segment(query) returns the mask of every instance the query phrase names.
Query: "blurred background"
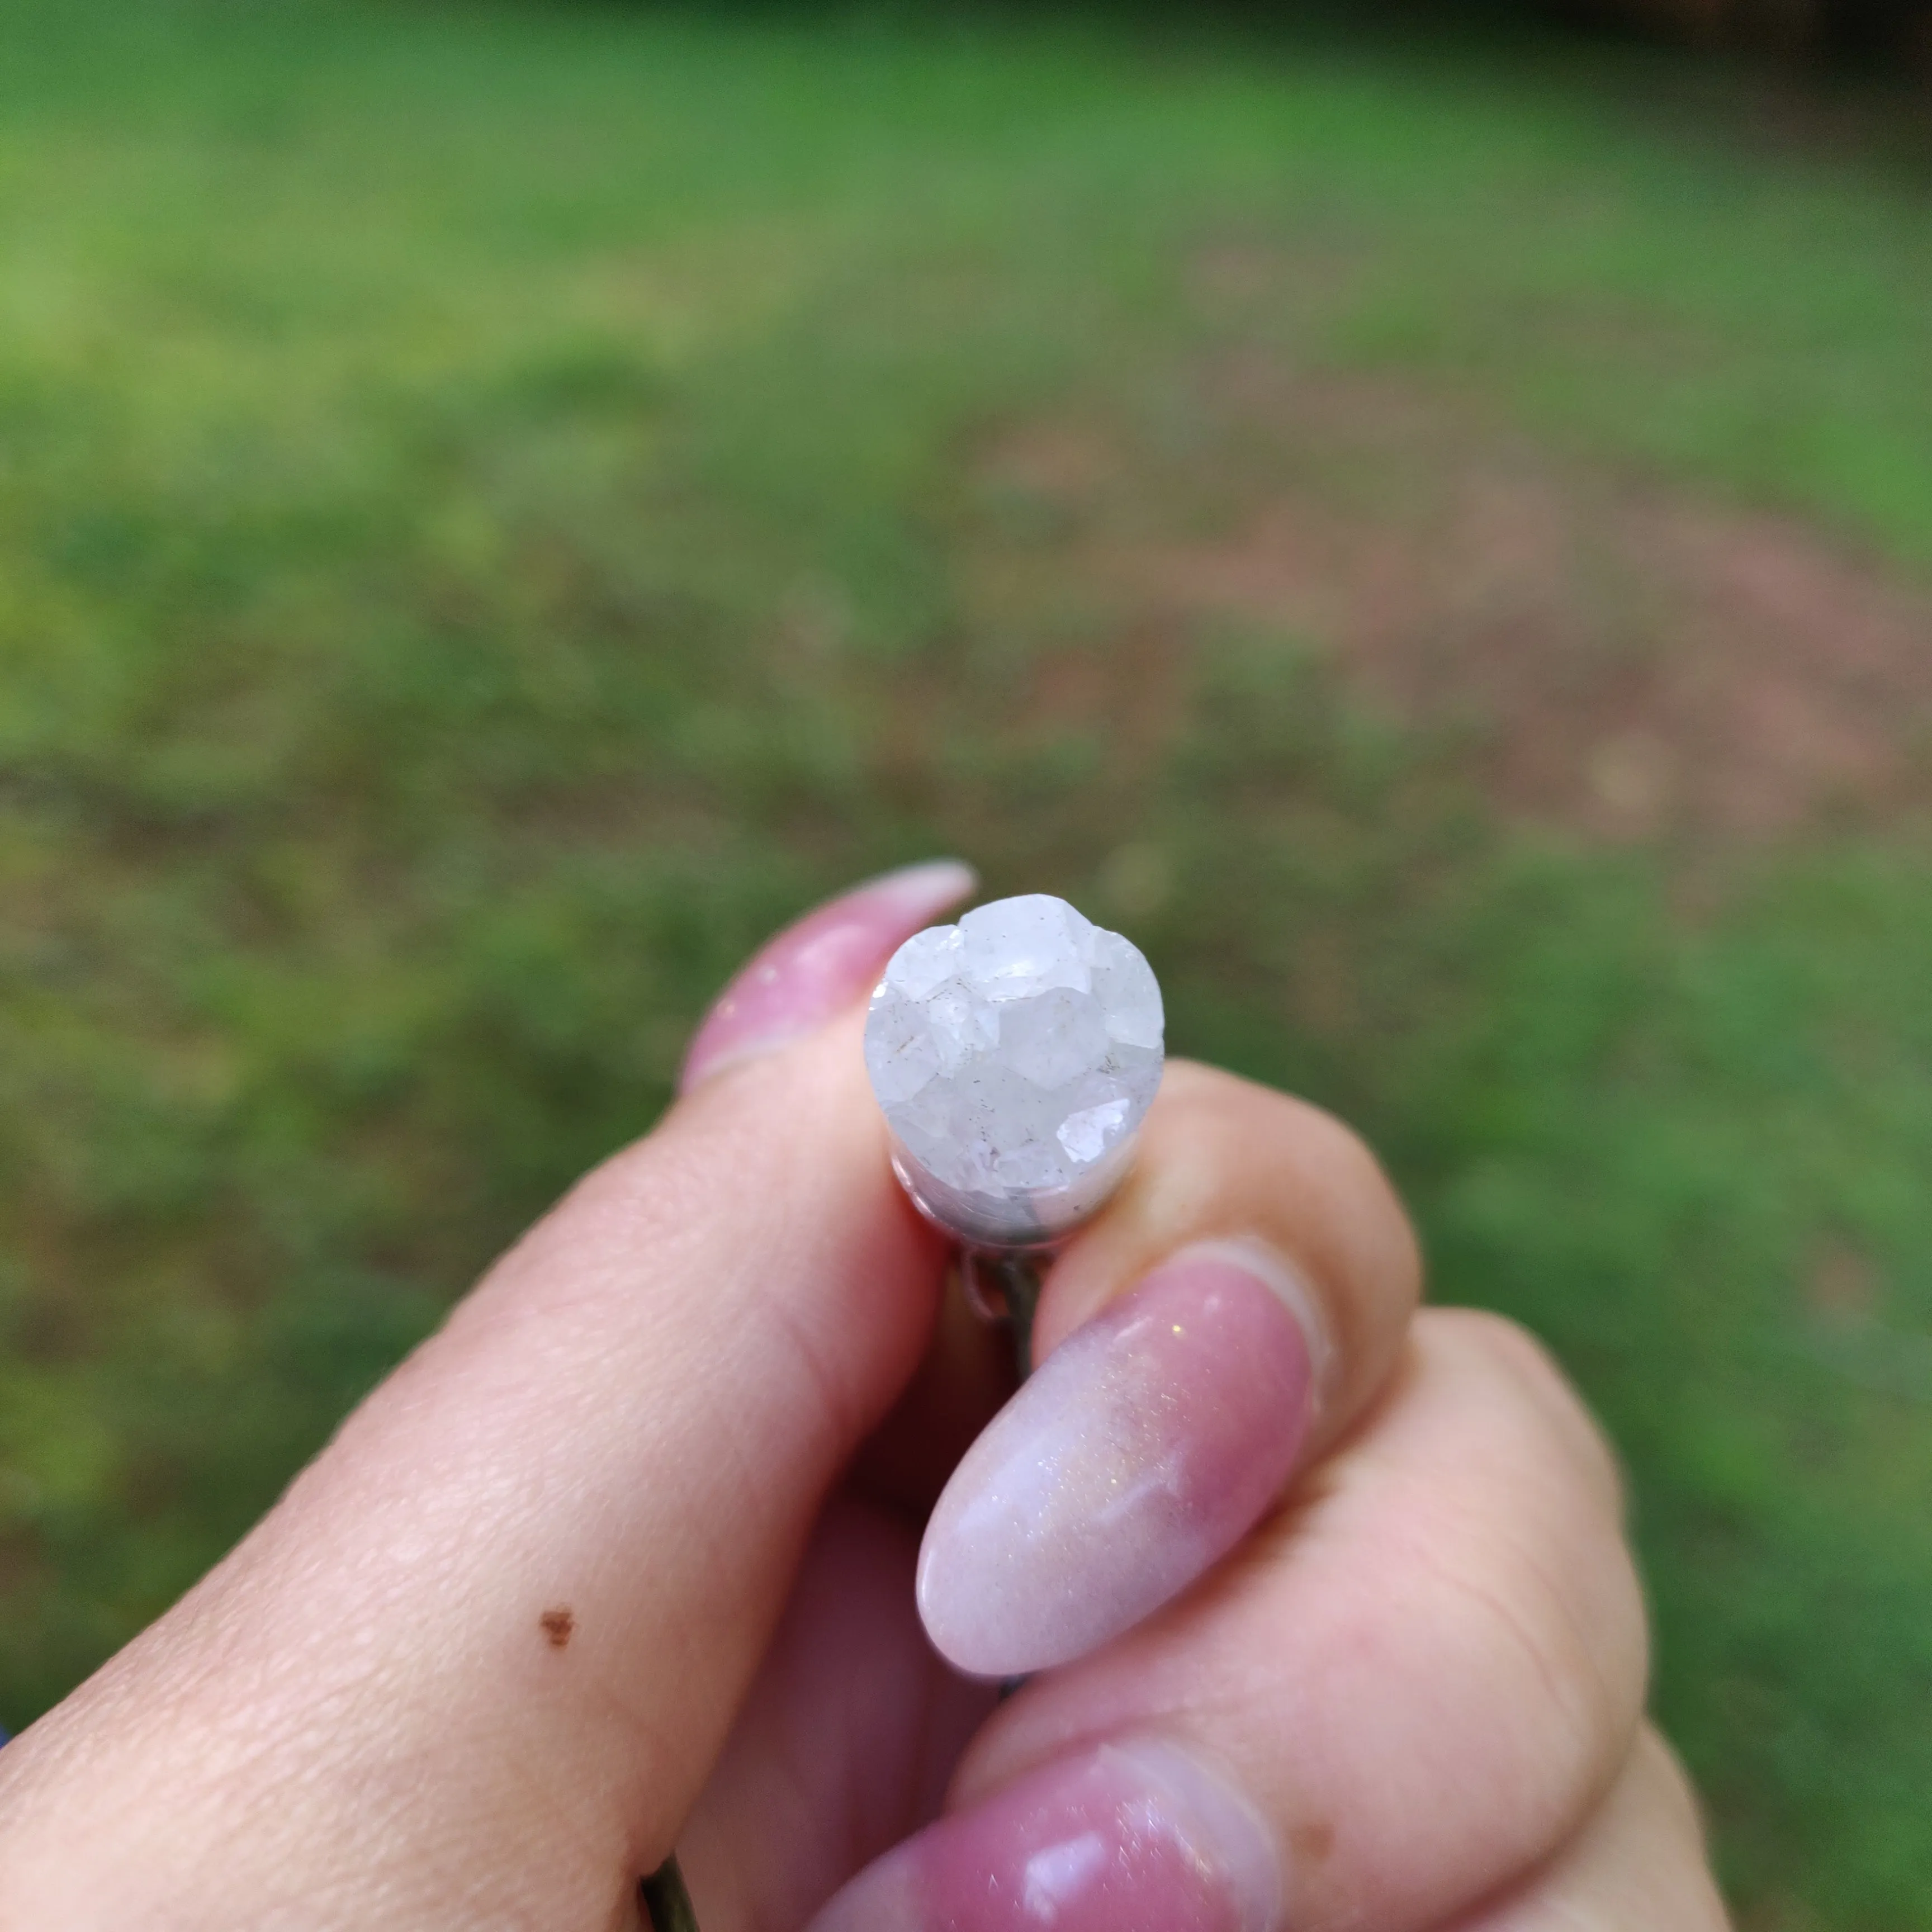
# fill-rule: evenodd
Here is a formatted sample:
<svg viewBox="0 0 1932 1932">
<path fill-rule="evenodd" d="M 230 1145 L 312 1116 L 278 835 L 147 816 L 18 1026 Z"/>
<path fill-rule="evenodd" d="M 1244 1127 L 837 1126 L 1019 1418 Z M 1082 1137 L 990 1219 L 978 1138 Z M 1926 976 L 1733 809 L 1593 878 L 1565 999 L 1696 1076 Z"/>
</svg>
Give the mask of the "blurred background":
<svg viewBox="0 0 1932 1932">
<path fill-rule="evenodd" d="M 1658 6 L 1675 44 L 1454 6 L 1365 24 L 1272 11 L 1064 14 L 252 0 L 0 0 L 0 1719 L 16 1730 L 166 1605 L 243 1529 L 368 1385 L 576 1172 L 653 1120 L 706 1000 L 758 938 L 812 900 L 875 868 L 943 850 L 974 859 L 993 892 L 1051 889 L 1142 944 L 1168 988 L 1172 1045 L 1315 1096 L 1384 1151 L 1424 1229 L 1437 1297 L 1505 1309 L 1548 1338 L 1621 1444 L 1659 1629 L 1658 1708 L 1708 1797 L 1725 1880 L 1750 1932 L 1886 1932 L 1932 1924 L 1932 128 L 1925 94 L 1847 76 L 1846 48 L 1905 73 L 1924 34 L 1912 7 Z"/>
</svg>

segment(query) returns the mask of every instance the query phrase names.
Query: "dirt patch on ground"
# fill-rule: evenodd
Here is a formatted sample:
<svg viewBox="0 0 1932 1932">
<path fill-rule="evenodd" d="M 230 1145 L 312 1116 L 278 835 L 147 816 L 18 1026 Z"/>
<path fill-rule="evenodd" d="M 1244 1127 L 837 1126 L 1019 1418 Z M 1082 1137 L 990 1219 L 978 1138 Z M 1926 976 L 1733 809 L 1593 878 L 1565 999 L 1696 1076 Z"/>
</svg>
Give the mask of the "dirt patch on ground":
<svg viewBox="0 0 1932 1932">
<path fill-rule="evenodd" d="M 1796 520 L 1727 508 L 1570 462 L 1450 405 L 1360 380 L 1294 376 L 1252 357 L 1212 370 L 1166 418 L 1188 423 L 1185 436 L 1136 436 L 1066 422 L 1032 425 L 988 451 L 980 476 L 1014 534 L 986 551 L 980 592 L 1006 621 L 1054 603 L 1133 647 L 1138 712 L 1157 716 L 1170 700 L 1148 640 L 1175 654 L 1214 626 L 1266 627 L 1330 657 L 1352 688 L 1410 723 L 1462 733 L 1487 793 L 1505 808 L 1618 839 L 1682 833 L 1763 838 L 1824 822 L 1870 821 L 1925 804 L 1932 785 L 1932 590 Z"/>
</svg>

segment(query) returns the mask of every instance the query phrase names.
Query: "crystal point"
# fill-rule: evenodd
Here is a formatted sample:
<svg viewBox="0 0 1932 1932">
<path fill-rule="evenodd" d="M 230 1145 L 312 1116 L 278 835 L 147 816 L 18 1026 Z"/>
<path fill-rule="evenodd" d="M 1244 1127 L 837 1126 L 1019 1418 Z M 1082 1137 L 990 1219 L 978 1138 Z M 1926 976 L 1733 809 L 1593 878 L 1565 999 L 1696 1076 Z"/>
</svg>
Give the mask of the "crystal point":
<svg viewBox="0 0 1932 1932">
<path fill-rule="evenodd" d="M 1064 901 L 1034 894 L 994 902 L 915 936 L 895 953 L 871 1002 L 864 1048 L 872 1082 L 894 1135 L 896 1166 L 922 1209 L 970 1240 L 996 1246 L 1050 1241 L 1094 1210 L 1126 1172 L 1135 1133 L 1160 1082 L 1164 1018 L 1158 985 L 1148 962 L 1129 940 L 1094 926 Z"/>
</svg>

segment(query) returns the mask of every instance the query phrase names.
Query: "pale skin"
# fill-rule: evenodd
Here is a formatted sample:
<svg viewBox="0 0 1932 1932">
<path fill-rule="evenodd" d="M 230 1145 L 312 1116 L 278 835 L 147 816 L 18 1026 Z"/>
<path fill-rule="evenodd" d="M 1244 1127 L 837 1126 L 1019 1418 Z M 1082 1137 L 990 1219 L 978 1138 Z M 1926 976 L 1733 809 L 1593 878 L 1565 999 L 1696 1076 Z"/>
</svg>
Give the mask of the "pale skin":
<svg viewBox="0 0 1932 1932">
<path fill-rule="evenodd" d="M 1294 1932 L 1718 1932 L 1725 1924 L 1685 1780 L 1646 1717 L 1646 1630 L 1612 1455 L 1558 1369 L 1522 1330 L 1476 1312 L 1419 1309 L 1417 1247 L 1390 1187 L 1358 1140 L 1318 1110 L 1204 1066 L 1172 1066 L 1126 1188 L 1073 1242 L 1049 1277 L 1036 1336 L 1042 1356 L 1164 1256 L 1203 1237 L 1261 1238 L 1293 1259 L 1318 1298 L 1331 1348 L 1315 1438 L 1280 1503 L 1232 1556 L 1148 1622 L 1005 1701 L 947 1672 L 923 1641 L 911 1588 L 921 1510 L 1002 1393 L 992 1338 L 944 1298 L 946 1251 L 895 1186 L 857 1048 L 862 990 L 824 1025 L 704 1078 L 653 1132 L 584 1180 L 361 1408 L 259 1528 L 182 1602 L 0 1756 L 0 1927 L 76 1932 L 522 1928 L 601 1932 L 638 1924 L 638 1879 L 680 1845 L 706 1932 L 791 1932 L 856 1870 L 944 1808 L 956 1813 L 1057 1755 L 1116 1736 L 1166 1738 L 1222 1768 L 1262 1815 L 1282 1856 Z"/>
</svg>

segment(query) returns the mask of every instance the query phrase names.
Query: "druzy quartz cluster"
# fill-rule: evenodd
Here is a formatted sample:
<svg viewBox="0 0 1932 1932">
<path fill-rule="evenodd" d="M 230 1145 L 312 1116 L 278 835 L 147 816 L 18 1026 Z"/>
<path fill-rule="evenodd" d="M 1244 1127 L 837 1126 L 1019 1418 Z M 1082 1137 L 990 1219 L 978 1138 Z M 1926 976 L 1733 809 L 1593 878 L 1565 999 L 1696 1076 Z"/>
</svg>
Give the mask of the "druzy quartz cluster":
<svg viewBox="0 0 1932 1932">
<path fill-rule="evenodd" d="M 1104 1200 L 1127 1169 L 1136 1132 L 1161 1080 L 1164 1019 L 1160 987 L 1144 957 L 1124 937 L 1094 926 L 1063 900 L 1036 894 L 998 901 L 915 935 L 895 952 L 870 1004 L 864 1049 L 871 1080 L 893 1135 L 895 1166 L 909 1192 L 927 1214 L 970 1242 L 995 1249 L 1043 1245 L 1070 1229 Z"/>
</svg>

